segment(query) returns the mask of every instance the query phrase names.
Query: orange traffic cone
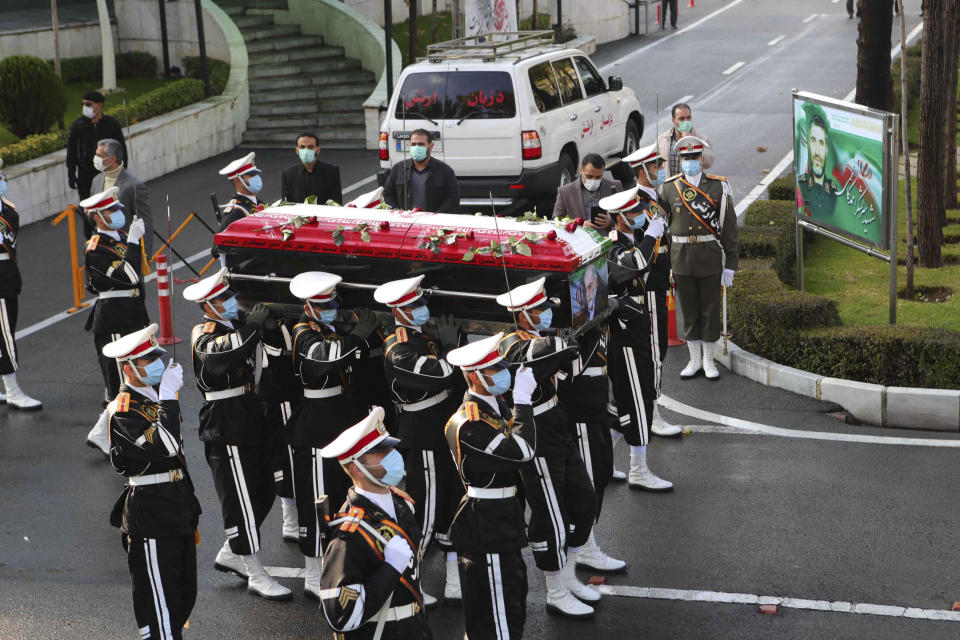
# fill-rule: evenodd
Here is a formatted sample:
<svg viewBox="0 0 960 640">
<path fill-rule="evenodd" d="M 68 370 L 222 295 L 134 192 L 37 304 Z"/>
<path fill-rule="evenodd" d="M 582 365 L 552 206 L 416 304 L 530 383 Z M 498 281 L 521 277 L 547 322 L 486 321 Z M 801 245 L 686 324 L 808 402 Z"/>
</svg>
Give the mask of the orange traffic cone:
<svg viewBox="0 0 960 640">
<path fill-rule="evenodd" d="M 668 346 L 678 346 L 686 343 L 683 339 L 679 339 L 677 329 L 677 324 L 676 303 L 673 288 L 668 293 L 667 299 L 668 317 Z"/>
</svg>

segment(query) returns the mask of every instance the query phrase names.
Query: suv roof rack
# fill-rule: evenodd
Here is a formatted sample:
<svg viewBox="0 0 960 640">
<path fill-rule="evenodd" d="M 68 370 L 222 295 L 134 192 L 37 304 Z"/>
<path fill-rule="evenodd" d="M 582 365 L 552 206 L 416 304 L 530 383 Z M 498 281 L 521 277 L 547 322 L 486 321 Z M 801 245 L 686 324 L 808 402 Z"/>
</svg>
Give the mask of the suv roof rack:
<svg viewBox="0 0 960 640">
<path fill-rule="evenodd" d="M 432 62 L 461 58 L 480 58 L 486 61 L 492 61 L 499 57 L 526 52 L 533 54 L 539 53 L 530 50 L 556 43 L 553 30 L 534 31 L 502 32 L 466 37 L 428 45 L 426 58 Z"/>
</svg>

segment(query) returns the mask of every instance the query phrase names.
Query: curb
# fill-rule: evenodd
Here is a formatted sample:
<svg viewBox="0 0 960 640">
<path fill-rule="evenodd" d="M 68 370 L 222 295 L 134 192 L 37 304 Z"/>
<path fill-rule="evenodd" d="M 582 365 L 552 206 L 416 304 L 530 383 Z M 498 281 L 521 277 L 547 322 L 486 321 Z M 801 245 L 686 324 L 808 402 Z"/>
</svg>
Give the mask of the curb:
<svg viewBox="0 0 960 640">
<path fill-rule="evenodd" d="M 722 356 L 722 344 L 718 341 L 717 360 L 732 372 L 764 385 L 779 388 L 808 397 L 839 404 L 859 421 L 873 426 L 960 432 L 960 390 L 949 390 L 885 386 L 822 376 L 776 363 L 748 352 L 728 340 L 728 356 Z"/>
</svg>

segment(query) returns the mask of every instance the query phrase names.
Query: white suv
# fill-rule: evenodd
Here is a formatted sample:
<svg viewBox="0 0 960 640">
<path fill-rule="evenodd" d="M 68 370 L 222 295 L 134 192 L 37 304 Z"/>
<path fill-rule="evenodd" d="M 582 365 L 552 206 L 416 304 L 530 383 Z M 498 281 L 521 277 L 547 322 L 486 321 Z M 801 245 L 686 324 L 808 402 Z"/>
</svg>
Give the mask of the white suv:
<svg viewBox="0 0 960 640">
<path fill-rule="evenodd" d="M 452 167 L 459 181 L 463 210 L 490 209 L 492 192 L 494 205 L 506 214 L 536 207 L 541 215 L 551 213 L 558 186 L 575 179 L 581 157 L 592 152 L 609 159 L 636 151 L 645 126 L 634 91 L 623 88 L 621 79 L 612 75 L 606 83 L 583 51 L 552 44 L 552 31 L 512 34 L 495 42 L 479 42 L 484 38 L 469 38 L 429 46 L 428 57 L 403 69 L 379 133 L 380 168 L 378 179 L 382 186 L 391 168 L 407 159 L 409 132 L 421 128 L 430 131 L 435 144 L 433 155 Z"/>
</svg>

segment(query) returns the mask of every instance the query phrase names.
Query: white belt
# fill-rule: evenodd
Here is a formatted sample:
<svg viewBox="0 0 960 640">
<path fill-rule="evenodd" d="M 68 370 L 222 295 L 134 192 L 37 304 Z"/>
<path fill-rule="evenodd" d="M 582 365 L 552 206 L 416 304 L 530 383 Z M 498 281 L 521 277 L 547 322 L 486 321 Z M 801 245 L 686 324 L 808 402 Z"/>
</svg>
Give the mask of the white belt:
<svg viewBox="0 0 960 640">
<path fill-rule="evenodd" d="M 98 299 L 124 298 L 127 297 L 137 297 L 140 293 L 139 289 L 132 289 L 128 290 L 119 290 L 102 292 L 98 294 Z"/>
<path fill-rule="evenodd" d="M 224 399 L 241 396 L 249 391 L 249 387 L 244 386 L 242 387 L 233 388 L 217 391 L 205 392 L 204 396 L 207 401 L 212 401 Z"/>
<path fill-rule="evenodd" d="M 342 393 L 342 386 L 338 386 L 322 389 L 304 389 L 304 397 L 314 399 L 326 398 L 336 396 Z"/>
<path fill-rule="evenodd" d="M 11 259 L 10 255 L 6 253 L 2 253 L 1 255 L 0 253 L 0 261 L 6 261 Z"/>
<path fill-rule="evenodd" d="M 587 377 L 599 377 L 607 375 L 607 368 L 604 366 L 596 366 L 583 369 L 580 375 Z"/>
<path fill-rule="evenodd" d="M 400 406 L 401 410 L 405 412 L 415 412 L 438 404 L 448 398 L 451 390 L 447 389 L 435 395 L 420 401 L 414 403 L 402 404 Z"/>
<path fill-rule="evenodd" d="M 668 252 L 669 250 L 669 246 L 665 244 L 661 244 L 657 250 L 658 255 L 659 254 L 664 254 Z"/>
<path fill-rule="evenodd" d="M 711 241 L 716 239 L 715 235 L 709 234 L 704 235 L 682 236 L 672 236 L 672 242 L 678 244 L 692 244 Z"/>
<path fill-rule="evenodd" d="M 534 407 L 533 410 L 534 416 L 539 415 L 553 408 L 558 404 L 558 399 L 556 395 L 549 400 Z"/>
<path fill-rule="evenodd" d="M 175 482 L 183 480 L 184 474 L 182 469 L 176 469 L 170 471 L 148 475 L 131 476 L 127 478 L 129 486 L 143 486 L 160 484 L 170 482 Z"/>
<path fill-rule="evenodd" d="M 517 492 L 516 486 L 511 486 L 499 488 L 481 488 L 468 485 L 466 494 L 470 497 L 484 499 L 499 499 L 508 498 L 516 496 Z"/>
<path fill-rule="evenodd" d="M 415 602 L 409 604 L 390 608 L 387 612 L 385 622 L 394 622 L 406 619 L 415 616 L 419 609 L 419 605 Z"/>
</svg>

